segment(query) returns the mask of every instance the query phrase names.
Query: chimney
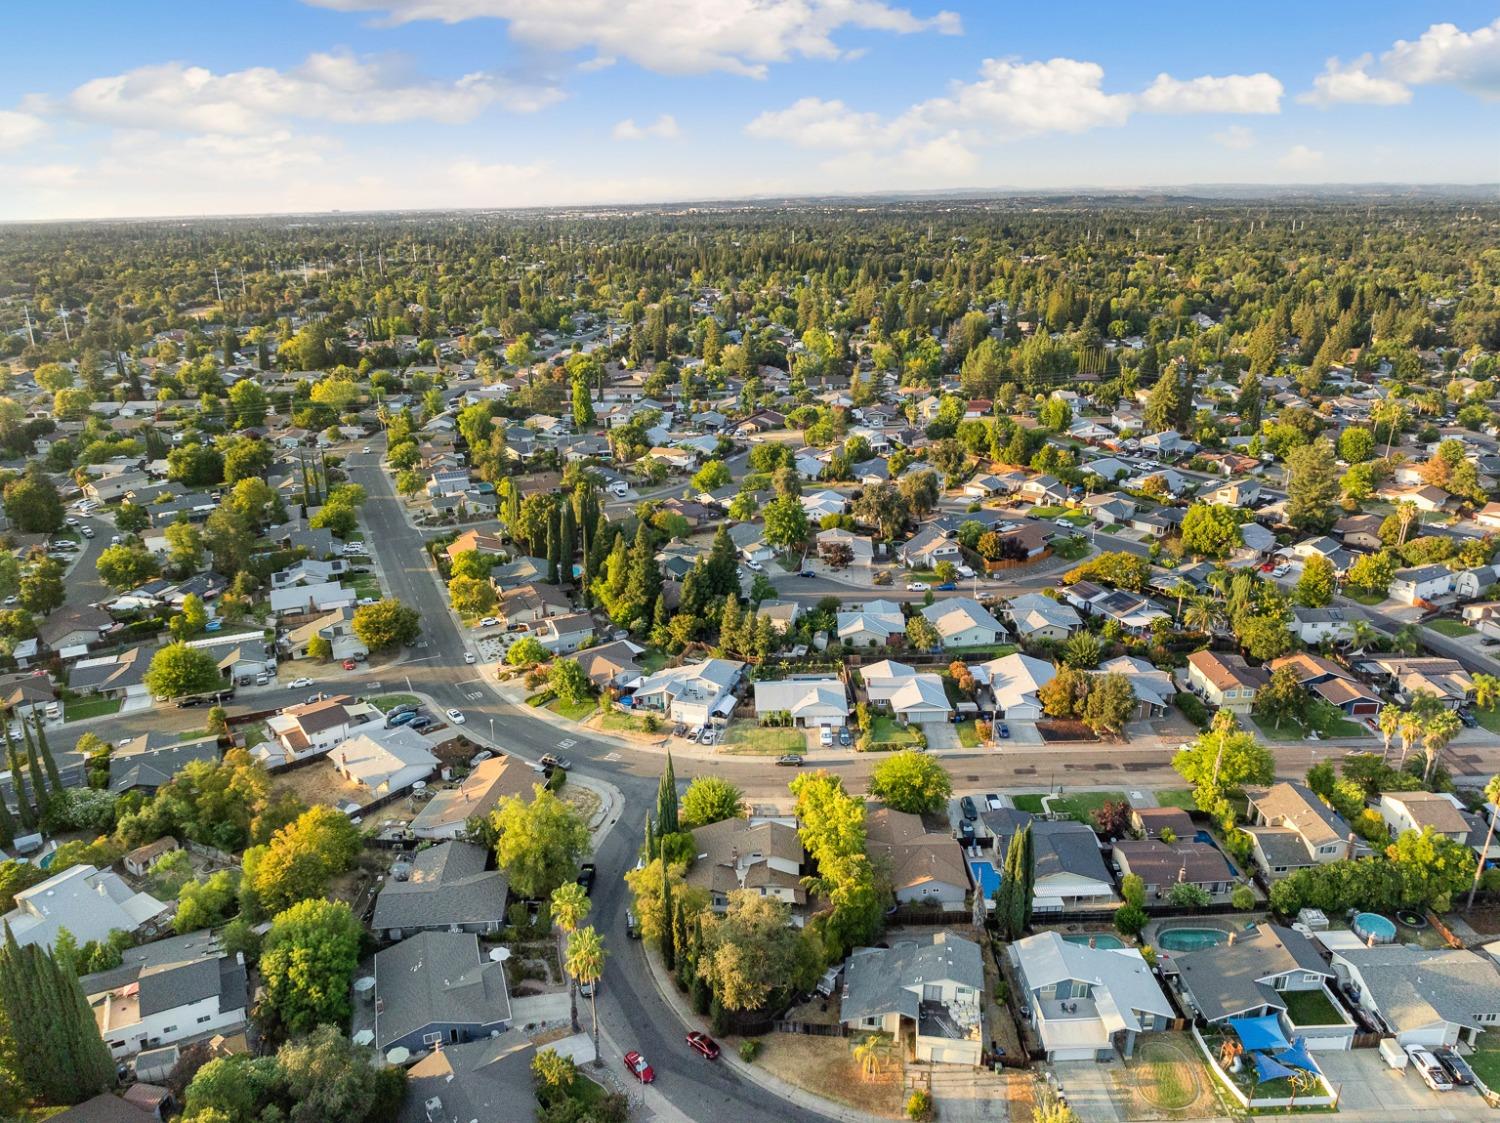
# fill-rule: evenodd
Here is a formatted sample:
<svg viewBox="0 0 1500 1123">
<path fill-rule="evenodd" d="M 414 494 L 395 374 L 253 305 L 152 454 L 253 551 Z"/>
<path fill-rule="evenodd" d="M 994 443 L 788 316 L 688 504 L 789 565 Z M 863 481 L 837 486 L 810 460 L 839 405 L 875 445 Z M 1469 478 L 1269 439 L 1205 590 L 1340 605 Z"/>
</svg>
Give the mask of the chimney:
<svg viewBox="0 0 1500 1123">
<path fill-rule="evenodd" d="M 1356 849 L 1356 834 L 1351 831 L 1348 835 L 1346 841 L 1347 848 L 1346 855 L 1346 859 L 1352 860 L 1354 858 Z"/>
</svg>

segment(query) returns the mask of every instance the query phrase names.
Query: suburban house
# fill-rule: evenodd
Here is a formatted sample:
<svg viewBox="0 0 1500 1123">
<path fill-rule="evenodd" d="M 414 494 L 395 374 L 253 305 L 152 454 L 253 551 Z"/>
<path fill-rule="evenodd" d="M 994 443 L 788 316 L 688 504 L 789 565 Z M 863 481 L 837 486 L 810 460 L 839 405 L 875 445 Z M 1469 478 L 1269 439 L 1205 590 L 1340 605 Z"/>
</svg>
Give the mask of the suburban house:
<svg viewBox="0 0 1500 1123">
<path fill-rule="evenodd" d="M 1409 830 L 1420 831 L 1429 826 L 1436 833 L 1456 842 L 1467 843 L 1477 829 L 1476 848 L 1483 848 L 1484 830 L 1477 816 L 1469 815 L 1455 797 L 1447 793 L 1419 791 L 1382 792 L 1377 809 L 1393 837 Z"/>
<path fill-rule="evenodd" d="M 505 796 L 529 798 L 538 776 L 515 757 L 496 755 L 475 764 L 469 773 L 454 785 L 439 788 L 423 806 L 408 827 L 413 836 L 424 839 L 453 839 L 466 833 L 470 819 L 485 819 Z"/>
<path fill-rule="evenodd" d="M 473 552 L 492 558 L 502 556 L 508 552 L 501 538 L 496 535 L 472 529 L 465 531 L 458 535 L 445 551 L 450 562 L 454 561 L 464 553 Z"/>
<path fill-rule="evenodd" d="M 406 726 L 391 728 L 369 728 L 355 733 L 329 753 L 335 769 L 348 780 L 366 791 L 374 803 L 404 791 L 420 780 L 424 780 L 437 769 L 439 762 L 429 749 L 426 739 Z"/>
<path fill-rule="evenodd" d="M 20 946 L 35 944 L 51 948 L 60 930 L 66 928 L 80 946 L 92 940 L 104 941 L 114 929 L 136 934 L 150 929 L 168 917 L 170 906 L 143 892 L 135 892 L 113 870 L 101 870 L 83 863 L 67 869 L 15 894 L 15 907 L 2 918 Z"/>
<path fill-rule="evenodd" d="M 1055 913 L 1070 907 L 1101 907 L 1115 901 L 1114 884 L 1099 847 L 1098 837 L 1090 827 L 1073 820 L 1052 821 L 1036 819 L 1028 813 L 1010 808 L 981 811 L 980 820 L 985 830 L 993 839 L 992 853 L 1002 857 L 1008 849 L 1011 837 L 1027 824 L 1031 825 L 1034 856 L 1034 911 L 1039 914 Z"/>
<path fill-rule="evenodd" d="M 1292 630 L 1305 645 L 1316 645 L 1324 643 L 1345 644 L 1352 642 L 1355 635 L 1354 619 L 1347 610 L 1340 608 L 1310 608 L 1294 606 L 1292 610 L 1293 619 Z"/>
<path fill-rule="evenodd" d="M 854 610 L 837 612 L 836 618 L 838 637 L 841 642 L 857 647 L 880 646 L 887 645 L 893 637 L 905 640 L 906 620 L 899 604 L 888 601 L 878 600 L 869 602 Z"/>
<path fill-rule="evenodd" d="M 1212 705 L 1239 714 L 1248 714 L 1252 710 L 1256 692 L 1269 681 L 1270 674 L 1262 668 L 1251 667 L 1240 655 L 1202 650 L 1190 654 L 1187 658 L 1190 687 Z"/>
<path fill-rule="evenodd" d="M 775 555 L 775 548 L 764 540 L 764 525 L 755 523 L 740 523 L 730 528 L 730 539 L 744 561 L 762 564 L 772 559 Z"/>
<path fill-rule="evenodd" d="M 1131 808 L 1130 817 L 1131 828 L 1149 839 L 1165 839 L 1163 832 L 1170 832 L 1172 840 L 1194 838 L 1196 832 L 1191 817 L 1184 809 L 1168 807 Z"/>
<path fill-rule="evenodd" d="M 1036 721 L 1044 715 L 1037 691 L 1056 676 L 1056 669 L 1053 663 L 1017 652 L 970 667 L 975 679 L 987 691 L 994 714 L 1009 720 Z"/>
<path fill-rule="evenodd" d="M 1031 1023 L 1040 1039 L 1048 1061 L 1111 1060 L 1118 1056 L 1131 1057 L 1138 1034 L 1168 1029 L 1176 1014 L 1138 948 L 1097 948 L 1065 940 L 1058 933 L 1049 931 L 1026 937 L 1010 945 L 1008 954 L 1026 991 Z"/>
<path fill-rule="evenodd" d="M 634 709 L 663 713 L 670 720 L 703 727 L 715 716 L 728 717 L 735 705 L 734 689 L 743 675 L 744 664 L 738 661 L 710 658 L 696 664 L 664 669 L 641 680 L 636 687 L 631 704 Z"/>
<path fill-rule="evenodd" d="M 1177 689 L 1170 673 L 1159 669 L 1153 664 L 1139 656 L 1121 655 L 1104 662 L 1098 668 L 1099 674 L 1118 674 L 1127 679 L 1135 696 L 1137 704 L 1134 720 L 1147 720 L 1161 717 L 1171 708 Z"/>
<path fill-rule="evenodd" d="M 944 560 L 958 564 L 962 559 L 962 548 L 959 542 L 936 527 L 929 526 L 922 529 L 899 548 L 898 556 L 903 565 L 913 569 L 931 569 Z"/>
<path fill-rule="evenodd" d="M 145 698 L 149 692 L 143 680 L 154 651 L 143 646 L 135 646 L 114 654 L 82 659 L 73 663 L 68 672 L 68 687 L 76 693 L 107 698 Z"/>
<path fill-rule="evenodd" d="M 368 647 L 353 630 L 354 604 L 345 604 L 291 630 L 283 641 L 293 658 L 308 658 L 309 646 L 316 637 L 328 643 L 328 658 L 340 662 L 347 659 L 363 659 L 369 655 Z"/>
<path fill-rule="evenodd" d="M 844 1025 L 855 1030 L 882 1030 L 899 1042 L 910 1042 L 911 1055 L 923 1062 L 979 1065 L 984 1046 L 982 1015 L 985 981 L 979 945 L 951 933 L 941 932 L 925 943 L 903 940 L 888 948 L 858 948 L 846 959 L 840 1015 Z"/>
<path fill-rule="evenodd" d="M 955 648 L 994 645 L 1007 633 L 1004 625 L 974 599 L 967 597 L 950 597 L 922 608 L 922 615 L 935 627 L 944 648 Z"/>
<path fill-rule="evenodd" d="M 353 605 L 357 599 L 353 588 L 346 588 L 337 582 L 323 582 L 271 590 L 268 599 L 272 611 L 277 617 L 307 615 L 328 613 L 337 608 Z"/>
<path fill-rule="evenodd" d="M 710 905 L 717 913 L 727 910 L 731 893 L 744 891 L 779 900 L 791 906 L 794 923 L 801 927 L 808 898 L 801 881 L 804 852 L 796 827 L 776 820 L 752 821 L 735 817 L 692 830 L 696 859 L 686 873 L 684 884 L 708 892 Z"/>
<path fill-rule="evenodd" d="M 79 981 L 111 1056 L 118 1060 L 140 1052 L 215 1033 L 234 1034 L 245 1027 L 249 1005 L 249 989 L 243 954 L 224 954 L 211 933 L 205 930 L 128 948 L 122 954 L 121 967 L 80 977 Z"/>
<path fill-rule="evenodd" d="M 520 624 L 536 624 L 548 618 L 573 614 L 573 607 L 567 595 L 556 586 L 543 583 L 529 583 L 505 589 L 500 593 L 494 615 L 509 626 Z"/>
<path fill-rule="evenodd" d="M 1332 661 L 1308 652 L 1296 652 L 1271 661 L 1267 668 L 1273 673 L 1284 667 L 1290 667 L 1306 690 L 1337 708 L 1351 718 L 1371 717 L 1378 713 L 1382 703 L 1378 694 L 1368 688 L 1352 673 Z"/>
<path fill-rule="evenodd" d="M 869 535 L 860 535 L 842 528 L 832 528 L 818 533 L 816 537 L 817 550 L 820 556 L 827 557 L 831 549 L 841 546 L 847 546 L 852 553 L 851 566 L 869 568 L 874 562 L 874 541 Z"/>
<path fill-rule="evenodd" d="M 583 647 L 594 635 L 597 629 L 591 613 L 579 612 L 549 617 L 543 620 L 533 628 L 531 633 L 542 645 L 555 654 L 567 655 Z"/>
<path fill-rule="evenodd" d="M 199 737 L 184 741 L 171 734 L 153 731 L 120 742 L 109 756 L 109 790 L 116 794 L 137 790 L 150 794 L 167 784 L 187 764 L 197 761 L 213 763 L 219 760 L 218 736 Z"/>
<path fill-rule="evenodd" d="M 644 649 L 626 640 L 618 640 L 576 651 L 574 657 L 592 684 L 600 690 L 612 687 L 623 690 L 633 688 L 641 680 L 641 671 L 637 659 Z"/>
<path fill-rule="evenodd" d="M 1223 853 L 1211 844 L 1197 841 L 1191 834 L 1169 843 L 1157 839 L 1119 840 L 1113 846 L 1113 860 L 1123 877 L 1134 874 L 1142 878 L 1148 898 L 1165 898 L 1173 886 L 1180 883 L 1193 884 L 1216 898 L 1227 894 L 1238 884 Z"/>
<path fill-rule="evenodd" d="M 1058 641 L 1065 640 L 1082 626 L 1082 619 L 1072 606 L 1041 594 L 1030 593 L 1012 598 L 1003 610 L 1015 633 L 1020 639 L 1031 640 L 1044 639 Z"/>
<path fill-rule="evenodd" d="M 849 692 L 844 687 L 843 680 L 831 675 L 809 675 L 802 678 L 777 679 L 773 682 L 755 682 L 754 687 L 754 711 L 757 717 L 773 714 L 791 714 L 793 726 L 840 726 L 849 720 Z"/>
<path fill-rule="evenodd" d="M 414 1053 L 491 1036 L 509 1029 L 511 1008 L 504 963 L 485 958 L 476 935 L 466 932 L 423 931 L 374 955 L 374 1031 L 376 1048 L 383 1053 L 400 1046 Z"/>
<path fill-rule="evenodd" d="M 1406 705 L 1418 694 L 1432 694 L 1445 708 L 1457 709 L 1468 701 L 1474 690 L 1473 679 L 1460 663 L 1452 659 L 1430 656 L 1381 656 L 1358 665 L 1357 669 L 1374 677 L 1383 679 L 1393 686 L 1399 700 Z"/>
<path fill-rule="evenodd" d="M 1475 1046 L 1481 1033 L 1500 1025 L 1500 975 L 1491 956 L 1467 949 L 1425 948 L 1415 944 L 1389 944 L 1343 948 L 1333 951 L 1332 968 L 1357 988 L 1359 1006 L 1385 1026 L 1401 1046 Z"/>
<path fill-rule="evenodd" d="M 537 1109 L 531 1066 L 537 1051 L 530 1037 L 517 1028 L 490 1037 L 429 1052 L 407 1068 L 407 1091 L 398 1119 L 400 1123 L 437 1123 L 508 1118 L 527 1119 L 534 1117 Z M 574 1056 L 581 1077 L 587 1079 L 585 1067 L 592 1056 L 591 1044 L 585 1035 L 582 1040 L 589 1045 L 587 1058 Z M 555 1042 L 552 1047 L 562 1054 L 564 1042 Z"/>
<path fill-rule="evenodd" d="M 1341 1011 L 1327 984 L 1336 977 L 1310 938 L 1292 928 L 1261 922 L 1253 931 L 1231 933 L 1226 943 L 1190 952 L 1175 952 L 1163 960 L 1163 975 L 1173 983 L 1185 1006 L 1214 1026 L 1232 1018 L 1277 1014 L 1286 1020 L 1288 992 L 1318 991 L 1341 1019 L 1339 1023 L 1316 1027 L 1316 1034 L 1305 1027 L 1297 1030 L 1313 1049 L 1344 1050 L 1351 1048 L 1355 1025 Z"/>
<path fill-rule="evenodd" d="M 1359 850 L 1352 833 L 1345 821 L 1302 783 L 1280 782 L 1268 788 L 1247 790 L 1249 825 L 1243 828 L 1252 839 L 1252 854 L 1257 865 L 1268 880 L 1276 880 L 1297 869 L 1351 857 Z"/>
<path fill-rule="evenodd" d="M 490 854 L 486 848 L 461 841 L 449 841 L 418 852 L 409 862 L 398 862 L 376 899 L 371 928 L 384 939 L 397 940 L 421 931 L 495 933 L 504 925 L 508 882 L 502 871 L 486 869 Z"/>
<path fill-rule="evenodd" d="M 384 728 L 383 715 L 371 704 L 354 701 L 347 695 L 338 695 L 288 707 L 265 720 L 270 738 L 251 749 L 251 755 L 269 770 L 287 766 L 301 760 L 325 754 L 365 727 Z"/>
<path fill-rule="evenodd" d="M 949 832 L 934 833 L 927 830 L 920 816 L 885 807 L 870 810 L 866 817 L 867 851 L 872 860 L 880 857 L 889 871 L 893 893 L 899 905 L 928 904 L 952 911 L 962 910 L 965 906 L 970 880 L 962 851 Z"/>
<path fill-rule="evenodd" d="M 121 862 L 127 872 L 136 877 L 144 877 L 156 861 L 167 854 L 180 849 L 177 840 L 169 835 L 151 842 L 144 844 L 128 852 L 122 857 Z"/>
<path fill-rule="evenodd" d="M 861 676 L 871 704 L 885 707 L 902 720 L 916 724 L 938 723 L 948 721 L 952 711 L 941 676 L 934 673 L 919 673 L 909 666 L 890 660 L 883 660 L 863 669 Z"/>
</svg>

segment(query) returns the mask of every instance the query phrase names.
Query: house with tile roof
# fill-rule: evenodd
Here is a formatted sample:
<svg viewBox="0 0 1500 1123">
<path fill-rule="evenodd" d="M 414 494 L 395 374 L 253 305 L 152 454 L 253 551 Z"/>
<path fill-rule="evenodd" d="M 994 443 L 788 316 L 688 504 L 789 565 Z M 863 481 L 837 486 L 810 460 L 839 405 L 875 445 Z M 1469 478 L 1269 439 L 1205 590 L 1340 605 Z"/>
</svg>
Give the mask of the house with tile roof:
<svg viewBox="0 0 1500 1123">
<path fill-rule="evenodd" d="M 999 642 L 1007 633 L 1005 626 L 973 598 L 960 596 L 945 598 L 923 608 L 921 613 L 936 629 L 944 648 L 955 648 L 992 645 Z"/>
</svg>

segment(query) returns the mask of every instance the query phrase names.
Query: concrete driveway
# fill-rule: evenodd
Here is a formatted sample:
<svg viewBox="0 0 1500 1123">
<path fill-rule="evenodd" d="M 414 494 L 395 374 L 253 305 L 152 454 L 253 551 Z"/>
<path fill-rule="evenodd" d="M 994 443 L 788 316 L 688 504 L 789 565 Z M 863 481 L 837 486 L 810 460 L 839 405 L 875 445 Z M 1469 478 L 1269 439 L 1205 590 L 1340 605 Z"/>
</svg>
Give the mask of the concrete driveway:
<svg viewBox="0 0 1500 1123">
<path fill-rule="evenodd" d="M 1340 1119 L 1352 1115 L 1359 1119 L 1386 1120 L 1413 1119 L 1459 1121 L 1482 1119 L 1500 1119 L 1500 1113 L 1487 1107 L 1478 1093 L 1470 1089 L 1457 1089 L 1448 1093 L 1435 1093 L 1428 1088 L 1413 1069 L 1392 1070 L 1375 1049 L 1358 1049 L 1345 1052 L 1318 1052 L 1316 1058 L 1329 1081 L 1340 1093 Z"/>
</svg>

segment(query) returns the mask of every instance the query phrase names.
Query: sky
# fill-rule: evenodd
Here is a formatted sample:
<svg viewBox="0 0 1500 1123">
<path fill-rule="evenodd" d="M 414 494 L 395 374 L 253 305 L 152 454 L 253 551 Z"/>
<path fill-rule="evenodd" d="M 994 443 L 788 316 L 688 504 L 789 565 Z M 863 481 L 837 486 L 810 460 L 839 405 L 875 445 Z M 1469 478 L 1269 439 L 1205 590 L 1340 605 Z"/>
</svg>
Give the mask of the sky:
<svg viewBox="0 0 1500 1123">
<path fill-rule="evenodd" d="M 1266 0 L 1253 4 L 896 0 L 138 0 L 55 0 L 6 8 L 7 64 L 0 76 L 0 220 L 610 204 L 891 191 L 1122 188 L 1203 184 L 1500 183 L 1500 3 Z"/>
</svg>

